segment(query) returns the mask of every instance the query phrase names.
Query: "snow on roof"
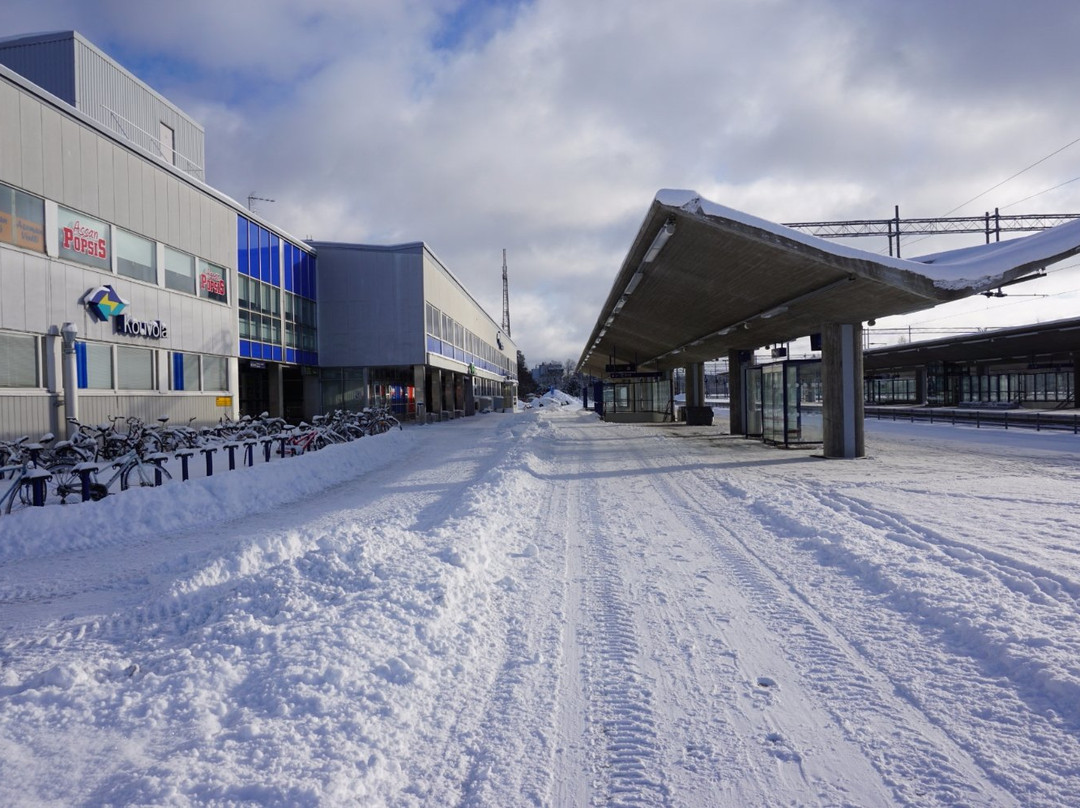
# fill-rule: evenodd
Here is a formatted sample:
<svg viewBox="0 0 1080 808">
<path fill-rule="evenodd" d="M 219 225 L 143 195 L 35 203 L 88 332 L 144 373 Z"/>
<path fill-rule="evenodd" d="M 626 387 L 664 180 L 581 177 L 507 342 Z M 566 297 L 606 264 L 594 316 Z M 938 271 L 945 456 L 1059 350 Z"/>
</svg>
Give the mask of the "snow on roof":
<svg viewBox="0 0 1080 808">
<path fill-rule="evenodd" d="M 655 197 L 656 202 L 667 207 L 677 208 L 690 215 L 729 220 L 835 255 L 873 263 L 924 277 L 944 291 L 968 287 L 981 288 L 1005 279 L 1006 275 L 1022 269 L 1036 270 L 1080 252 L 1080 219 L 1025 237 L 907 259 L 876 254 L 821 238 L 709 201 L 693 190 L 663 189 Z"/>
</svg>

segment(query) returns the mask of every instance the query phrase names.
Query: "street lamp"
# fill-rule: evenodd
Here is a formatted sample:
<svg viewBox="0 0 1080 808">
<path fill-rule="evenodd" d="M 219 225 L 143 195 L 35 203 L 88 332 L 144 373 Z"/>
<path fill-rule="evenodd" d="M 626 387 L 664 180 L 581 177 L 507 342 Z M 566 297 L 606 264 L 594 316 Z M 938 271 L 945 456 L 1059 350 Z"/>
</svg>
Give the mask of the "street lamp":
<svg viewBox="0 0 1080 808">
<path fill-rule="evenodd" d="M 65 419 L 67 424 L 67 433 L 69 440 L 73 435 L 76 428 L 71 419 L 78 419 L 77 363 L 76 340 L 79 330 L 73 322 L 65 322 L 60 329 L 63 351 L 62 374 L 62 382 L 64 390 Z"/>
</svg>

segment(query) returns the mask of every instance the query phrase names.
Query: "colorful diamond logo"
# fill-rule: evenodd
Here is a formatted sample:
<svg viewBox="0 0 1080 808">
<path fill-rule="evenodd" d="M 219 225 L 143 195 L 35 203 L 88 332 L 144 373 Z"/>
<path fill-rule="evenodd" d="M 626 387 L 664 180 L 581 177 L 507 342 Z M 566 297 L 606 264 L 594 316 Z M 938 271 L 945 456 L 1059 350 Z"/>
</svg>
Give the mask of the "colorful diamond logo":
<svg viewBox="0 0 1080 808">
<path fill-rule="evenodd" d="M 127 307 L 128 302 L 115 291 L 111 285 L 104 285 L 89 292 L 85 298 L 87 308 L 102 321 L 118 315 Z"/>
</svg>

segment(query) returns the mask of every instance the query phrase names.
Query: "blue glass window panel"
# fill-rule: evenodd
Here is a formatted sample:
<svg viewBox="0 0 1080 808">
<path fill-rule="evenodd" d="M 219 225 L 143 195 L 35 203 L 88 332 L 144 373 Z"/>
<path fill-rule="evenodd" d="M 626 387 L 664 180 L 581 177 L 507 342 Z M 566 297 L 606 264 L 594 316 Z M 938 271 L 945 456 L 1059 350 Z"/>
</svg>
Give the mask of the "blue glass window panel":
<svg viewBox="0 0 1080 808">
<path fill-rule="evenodd" d="M 305 252 L 301 267 L 301 294 L 307 298 L 311 299 L 313 297 L 311 287 L 311 255 Z"/>
<path fill-rule="evenodd" d="M 439 353 L 441 350 L 440 340 L 428 334 L 427 339 L 427 351 L 434 353 Z"/>
<path fill-rule="evenodd" d="M 77 374 L 77 386 L 82 389 L 87 388 L 88 382 L 86 348 L 85 344 L 77 341 L 75 346 L 76 352 Z"/>
<path fill-rule="evenodd" d="M 286 362 L 291 363 L 296 363 L 296 349 L 287 348 L 285 352 Z"/>
<path fill-rule="evenodd" d="M 242 357 L 251 357 L 251 344 L 248 340 L 242 339 L 239 342 L 239 355 Z"/>
<path fill-rule="evenodd" d="M 294 259 L 294 254 L 295 246 L 289 242 L 285 242 L 284 247 L 284 271 L 283 284 L 285 291 L 293 292 L 293 275 L 292 270 Z"/>
<path fill-rule="evenodd" d="M 309 255 L 310 273 L 310 298 L 314 300 L 317 299 L 317 257 L 313 255 Z"/>
<path fill-rule="evenodd" d="M 259 242 L 258 238 L 259 230 L 258 226 L 251 222 L 248 222 L 248 246 L 249 276 L 256 278 L 260 278 L 260 269 L 258 248 Z"/>
<path fill-rule="evenodd" d="M 179 391 L 184 390 L 184 370 L 183 353 L 172 353 L 173 365 L 173 389 Z"/>
<path fill-rule="evenodd" d="M 267 283 L 271 283 L 270 243 L 270 232 L 262 228 L 258 229 L 260 261 L 260 279 Z"/>
<path fill-rule="evenodd" d="M 270 239 L 270 255 L 271 275 L 270 282 L 276 287 L 280 287 L 281 283 L 280 260 L 281 262 L 280 249 L 281 241 L 279 237 L 271 234 Z"/>
<path fill-rule="evenodd" d="M 272 351 L 272 357 L 273 361 L 280 362 L 282 359 L 282 348 L 279 346 L 273 346 Z"/>
<path fill-rule="evenodd" d="M 237 267 L 238 273 L 245 275 L 250 275 L 250 263 L 248 251 L 248 222 L 243 216 L 237 216 Z"/>
</svg>

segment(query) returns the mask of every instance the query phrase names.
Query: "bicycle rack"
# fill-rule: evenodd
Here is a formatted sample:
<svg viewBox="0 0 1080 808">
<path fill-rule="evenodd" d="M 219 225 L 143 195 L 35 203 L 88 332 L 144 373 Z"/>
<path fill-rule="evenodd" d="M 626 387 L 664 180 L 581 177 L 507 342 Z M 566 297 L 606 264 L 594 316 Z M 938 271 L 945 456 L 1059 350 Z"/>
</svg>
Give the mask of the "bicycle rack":
<svg viewBox="0 0 1080 808">
<path fill-rule="evenodd" d="M 91 494 L 92 478 L 101 468 L 101 464 L 91 461 L 88 461 L 77 464 L 72 470 L 79 475 L 81 486 L 81 495 L 83 503 L 89 501 L 93 498 Z"/>
<path fill-rule="evenodd" d="M 168 455 L 161 453 L 148 457 L 147 460 L 155 467 L 155 485 L 160 486 L 163 484 L 162 467 L 168 460 Z"/>
<path fill-rule="evenodd" d="M 34 507 L 44 507 L 48 480 L 53 476 L 47 470 L 39 468 L 32 468 L 27 470 L 21 484 L 31 489 L 31 502 Z"/>
<path fill-rule="evenodd" d="M 189 478 L 189 461 L 194 453 L 194 449 L 184 449 L 176 452 L 176 457 L 180 458 L 181 464 L 182 481 L 187 481 Z"/>
<path fill-rule="evenodd" d="M 209 477 L 213 475 L 213 454 L 217 451 L 217 447 L 205 447 L 199 450 L 205 455 L 206 472 L 206 476 Z"/>
<path fill-rule="evenodd" d="M 235 470 L 236 467 L 235 462 L 235 453 L 238 448 L 240 448 L 240 444 L 233 442 L 224 444 L 224 447 L 228 453 L 229 463 L 229 471 Z"/>
</svg>

